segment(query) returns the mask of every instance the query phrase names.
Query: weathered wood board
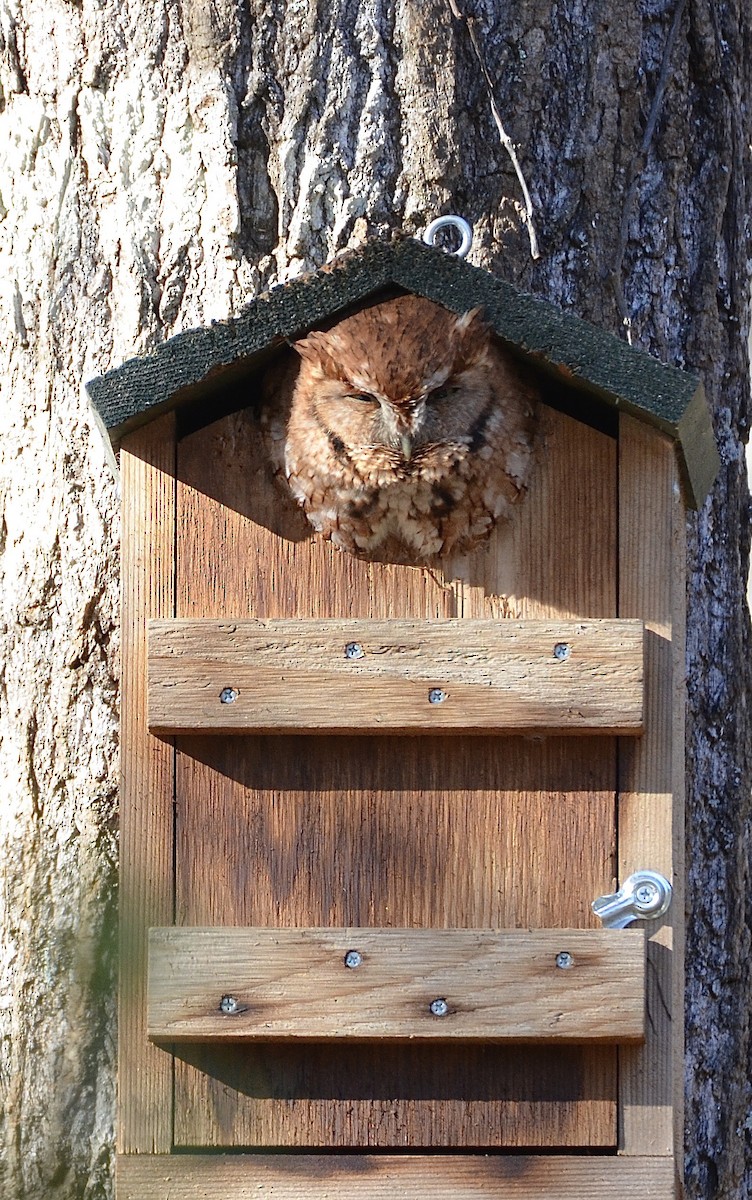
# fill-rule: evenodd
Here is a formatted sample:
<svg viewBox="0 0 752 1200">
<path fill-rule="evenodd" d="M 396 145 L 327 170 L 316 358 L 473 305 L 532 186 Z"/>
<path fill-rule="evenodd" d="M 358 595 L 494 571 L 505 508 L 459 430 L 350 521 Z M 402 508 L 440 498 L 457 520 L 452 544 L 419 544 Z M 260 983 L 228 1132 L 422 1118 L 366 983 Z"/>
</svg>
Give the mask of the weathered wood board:
<svg viewBox="0 0 752 1200">
<path fill-rule="evenodd" d="M 123 504 L 121 741 L 122 775 L 120 798 L 120 927 L 118 1148 L 129 1153 L 166 1152 L 172 1145 L 171 1085 L 173 1073 L 169 1059 L 146 1040 L 147 926 L 167 922 L 173 917 L 174 746 L 149 734 L 147 719 L 147 619 L 169 616 L 174 610 L 175 457 L 175 417 L 168 415 L 126 437 L 121 452 Z"/>
<path fill-rule="evenodd" d="M 493 731 L 498 732 L 641 734 L 643 631 L 641 621 L 533 621 L 455 620 L 429 621 L 287 620 L 226 621 L 198 620 L 152 621 L 149 626 L 149 724 L 156 733 L 313 732 L 321 734 L 362 730 L 372 733 Z"/>
<path fill-rule="evenodd" d="M 684 777 L 686 522 L 679 484 L 675 450 L 670 441 L 625 415 L 620 420 L 620 610 L 624 616 L 640 616 L 646 623 L 645 703 L 646 729 L 644 738 L 624 740 L 619 747 L 619 874 L 622 879 L 646 863 L 672 879 L 675 897 L 665 918 L 648 927 L 647 1040 L 644 1049 L 623 1048 L 620 1052 L 620 1153 L 635 1155 L 666 1154 L 681 1162 L 683 1151 L 683 1003 Z"/>
<path fill-rule="evenodd" d="M 118 1200 L 375 1200 L 512 1200 L 621 1200 L 625 1197 L 638 1197 L 642 1200 L 676 1200 L 678 1193 L 670 1158 L 560 1155 L 534 1156 L 516 1155 L 444 1155 L 439 1159 L 426 1155 L 304 1155 L 229 1155 L 120 1158 L 118 1165 Z"/>
<path fill-rule="evenodd" d="M 642 930 L 554 930 L 300 929 L 227 929 L 163 928 L 150 931 L 148 1029 L 151 1039 L 172 1042 L 235 1041 L 395 1041 L 532 1042 L 556 1044 L 583 1042 L 628 1043 L 644 1040 L 645 938 Z"/>
</svg>

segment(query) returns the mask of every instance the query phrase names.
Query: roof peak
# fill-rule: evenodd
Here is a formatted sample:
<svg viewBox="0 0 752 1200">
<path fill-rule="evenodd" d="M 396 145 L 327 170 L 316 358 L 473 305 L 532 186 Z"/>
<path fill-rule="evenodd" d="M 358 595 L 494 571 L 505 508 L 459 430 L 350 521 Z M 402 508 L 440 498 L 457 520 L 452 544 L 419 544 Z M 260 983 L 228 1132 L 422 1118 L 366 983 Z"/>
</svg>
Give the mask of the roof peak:
<svg viewBox="0 0 752 1200">
<path fill-rule="evenodd" d="M 192 411 L 192 424 L 209 423 L 233 409 L 216 401 L 237 380 L 255 372 L 280 345 L 383 292 L 395 288 L 422 296 L 458 313 L 480 306 L 493 332 L 515 353 L 564 388 L 582 394 L 584 408 L 624 411 L 663 432 L 676 441 L 689 505 L 699 507 L 713 483 L 719 463 L 708 406 L 699 379 L 626 344 L 622 339 L 517 288 L 487 271 L 399 232 L 389 240 L 374 239 L 341 253 L 324 266 L 263 292 L 235 316 L 175 335 L 147 355 L 136 357 L 86 384 L 94 406 L 116 444 L 129 431 L 173 409 Z"/>
</svg>

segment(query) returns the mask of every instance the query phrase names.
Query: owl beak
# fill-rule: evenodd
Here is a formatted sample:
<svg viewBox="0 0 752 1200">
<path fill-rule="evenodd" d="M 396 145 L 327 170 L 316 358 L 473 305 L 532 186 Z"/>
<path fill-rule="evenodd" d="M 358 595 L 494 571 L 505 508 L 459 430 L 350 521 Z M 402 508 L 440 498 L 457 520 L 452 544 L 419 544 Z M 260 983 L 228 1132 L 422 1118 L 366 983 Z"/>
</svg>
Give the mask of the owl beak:
<svg viewBox="0 0 752 1200">
<path fill-rule="evenodd" d="M 403 433 L 401 436 L 401 445 L 403 456 L 406 461 L 410 461 L 413 449 L 413 439 L 409 434 Z"/>
</svg>

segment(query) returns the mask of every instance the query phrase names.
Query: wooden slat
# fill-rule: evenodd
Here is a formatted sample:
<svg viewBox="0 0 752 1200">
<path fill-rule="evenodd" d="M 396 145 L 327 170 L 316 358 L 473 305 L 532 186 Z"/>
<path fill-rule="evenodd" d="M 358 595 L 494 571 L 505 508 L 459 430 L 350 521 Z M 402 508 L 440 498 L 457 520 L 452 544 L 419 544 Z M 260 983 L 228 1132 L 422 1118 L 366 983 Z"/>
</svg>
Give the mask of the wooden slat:
<svg viewBox="0 0 752 1200">
<path fill-rule="evenodd" d="M 571 930 L 513 931 L 376 929 L 223 929 L 167 928 L 150 931 L 148 1030 L 150 1038 L 160 1041 L 412 1041 L 543 1042 L 550 1043 L 642 1041 L 644 1034 L 644 935 L 642 931 Z M 434 1015 L 430 1005 L 439 999 L 448 1010 Z M 227 1015 L 220 1005 L 230 997 L 234 1011 Z M 347 956 L 357 952 L 360 961 L 348 967 Z M 557 957 L 564 954 L 569 965 L 559 965 Z"/>
<path fill-rule="evenodd" d="M 391 926 L 435 928 L 597 927 L 590 900 L 612 889 L 615 876 L 615 738 L 272 736 L 244 737 L 191 736 L 178 739 L 176 798 L 177 924 L 198 926 Z M 407 619 L 478 618 L 584 620 L 616 617 L 616 441 L 558 413 L 549 413 L 535 478 L 511 525 L 497 529 L 487 546 L 467 557 L 426 569 L 357 560 L 314 538 L 300 510 L 286 504 L 269 473 L 251 410 L 184 439 L 179 448 L 177 616 L 188 618 Z M 616 1050 L 613 1046 L 345 1045 L 181 1045 L 175 1061 L 175 1145 L 182 1147 L 532 1147 L 613 1147 L 616 1143 Z"/>
<path fill-rule="evenodd" d="M 620 614 L 625 617 L 640 618 L 646 623 L 645 734 L 639 743 L 629 739 L 620 745 L 619 846 L 619 879 L 644 866 L 659 870 L 674 882 L 674 899 L 663 921 L 648 924 L 647 1042 L 640 1050 L 629 1048 L 620 1052 L 620 1151 L 625 1154 L 674 1154 L 679 1162 L 682 1154 L 683 1044 L 683 981 L 684 705 L 685 519 L 672 443 L 631 418 L 620 418 Z"/>
<path fill-rule="evenodd" d="M 172 1072 L 170 1062 L 148 1042 L 146 1035 L 146 971 L 148 926 L 173 920 L 173 843 L 174 747 L 149 734 L 147 723 L 147 619 L 174 613 L 175 450 L 174 416 L 165 416 L 124 439 L 121 454 L 122 518 L 122 639 L 120 843 L 120 986 L 119 1019 L 118 1145 L 127 1152 L 167 1151 L 172 1144 Z"/>
<path fill-rule="evenodd" d="M 361 1155 L 257 1155 L 205 1156 L 184 1154 L 172 1157 L 119 1157 L 117 1165 L 118 1200 L 370 1200 L 588 1200 L 619 1200 L 623 1197 L 637 1197 L 641 1200 L 675 1200 L 676 1193 L 671 1160 L 661 1158 L 495 1155 L 471 1156 L 381 1155 L 375 1158 Z"/>
<path fill-rule="evenodd" d="M 157 732 L 334 732 L 364 730 L 372 733 L 505 731 L 564 733 L 586 730 L 604 734 L 641 732 L 643 628 L 640 621 L 457 621 L 253 620 L 226 622 L 203 620 L 152 621 L 149 627 L 149 722 Z M 219 697 L 228 694 L 235 698 L 228 704 Z"/>
</svg>

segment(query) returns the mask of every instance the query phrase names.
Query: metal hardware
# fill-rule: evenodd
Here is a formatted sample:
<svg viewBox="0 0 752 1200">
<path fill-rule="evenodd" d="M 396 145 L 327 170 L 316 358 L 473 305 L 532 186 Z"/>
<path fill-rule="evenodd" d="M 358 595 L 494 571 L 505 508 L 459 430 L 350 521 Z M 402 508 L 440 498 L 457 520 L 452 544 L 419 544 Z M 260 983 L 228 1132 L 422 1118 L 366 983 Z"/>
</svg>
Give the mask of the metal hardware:
<svg viewBox="0 0 752 1200">
<path fill-rule="evenodd" d="M 227 1015 L 234 1015 L 244 1010 L 234 997 L 230 995 L 223 995 L 220 1001 L 219 1008 L 221 1012 Z"/>
<path fill-rule="evenodd" d="M 571 653 L 571 647 L 566 643 L 557 643 L 554 647 L 553 653 L 555 658 L 559 661 L 567 660 Z"/>
<path fill-rule="evenodd" d="M 592 902 L 592 909 L 605 927 L 615 929 L 624 928 L 635 920 L 643 919 L 656 920 L 665 914 L 671 902 L 672 888 L 668 880 L 657 872 L 649 870 L 641 870 L 627 878 L 616 893 L 603 896 Z"/>
<path fill-rule="evenodd" d="M 240 693 L 235 688 L 229 687 L 224 687 L 219 695 L 220 702 L 224 704 L 229 704 L 234 703 Z"/>
<path fill-rule="evenodd" d="M 349 950 L 344 957 L 344 964 L 347 968 L 352 969 L 358 968 L 362 963 L 362 954 L 357 950 Z"/>
<path fill-rule="evenodd" d="M 445 228 L 453 228 L 460 234 L 461 240 L 460 247 L 451 254 L 462 259 L 466 258 L 472 246 L 473 236 L 472 226 L 463 218 L 456 215 L 447 215 L 436 219 L 429 224 L 423 235 L 424 242 L 431 246 L 435 245 L 436 233 Z"/>
<path fill-rule="evenodd" d="M 444 998 L 437 998 L 430 1003 L 430 1011 L 434 1016 L 441 1017 L 446 1016 L 450 1010 L 447 1002 Z"/>
<path fill-rule="evenodd" d="M 351 642 L 346 644 L 344 651 L 345 658 L 349 660 L 358 660 L 365 657 L 365 653 L 361 645 L 355 642 Z"/>
<path fill-rule="evenodd" d="M 556 956 L 555 962 L 558 969 L 571 969 L 574 965 L 574 959 L 571 953 L 567 951 L 561 951 Z"/>
<path fill-rule="evenodd" d="M 428 699 L 430 704 L 441 704 L 447 697 L 447 693 L 439 688 L 431 688 L 428 693 Z"/>
</svg>

